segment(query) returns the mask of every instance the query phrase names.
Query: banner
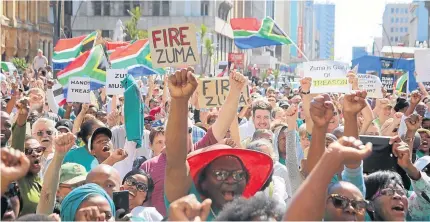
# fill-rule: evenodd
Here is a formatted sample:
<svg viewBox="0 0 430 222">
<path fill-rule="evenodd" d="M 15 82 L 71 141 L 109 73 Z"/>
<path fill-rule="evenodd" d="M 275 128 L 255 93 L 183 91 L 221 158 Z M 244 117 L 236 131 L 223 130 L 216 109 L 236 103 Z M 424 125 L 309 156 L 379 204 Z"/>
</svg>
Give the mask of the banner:
<svg viewBox="0 0 430 222">
<path fill-rule="evenodd" d="M 199 79 L 199 102 L 200 108 L 221 107 L 224 103 L 227 96 L 229 92 L 230 83 L 229 82 L 229 77 L 218 77 L 214 78 L 203 78 Z M 242 91 L 239 101 L 239 107 L 245 106 L 249 98 L 249 90 L 247 85 Z"/>
<path fill-rule="evenodd" d="M 128 70 L 126 69 L 108 69 L 107 71 L 106 84 L 106 94 L 109 95 L 119 95 L 124 93 L 124 89 L 121 84 L 121 81 L 125 78 L 128 73 Z"/>
<path fill-rule="evenodd" d="M 350 66 L 346 63 L 334 61 L 314 61 L 310 62 L 303 62 L 303 73 L 304 77 L 312 77 L 312 84 L 310 90 L 311 93 L 346 93 L 351 90 L 351 86 L 348 82 L 346 76 Z"/>
<path fill-rule="evenodd" d="M 69 80 L 68 90 L 67 97 L 67 102 L 69 102 L 90 103 L 90 78 L 88 77 L 70 77 Z"/>
<path fill-rule="evenodd" d="M 175 25 L 151 28 L 149 29 L 150 49 L 153 68 L 175 67 L 197 65 L 199 62 L 199 57 L 197 48 L 196 33 L 196 29 L 194 24 L 183 24 L 179 25 Z"/>
<path fill-rule="evenodd" d="M 382 91 L 382 84 L 380 80 L 377 76 L 369 74 L 359 74 L 357 75 L 358 79 L 358 85 L 359 89 L 368 91 L 367 92 L 367 97 L 372 98 L 383 98 Z"/>
<path fill-rule="evenodd" d="M 298 34 L 297 41 L 297 48 L 298 46 L 297 52 L 297 57 L 299 58 L 303 58 L 303 57 L 302 53 L 298 50 L 299 49 L 303 52 L 304 47 L 303 38 L 303 26 L 298 26 L 298 29 L 297 34 Z"/>
<path fill-rule="evenodd" d="M 419 50 L 415 50 L 414 57 L 415 61 L 416 81 L 419 82 L 429 82 L 430 80 L 430 49 L 417 49 Z"/>
<path fill-rule="evenodd" d="M 244 68 L 244 53 L 229 53 L 228 56 L 228 65 L 230 68 L 230 64 L 233 63 L 234 63 L 234 67 L 235 69 L 239 69 L 243 70 Z"/>
<path fill-rule="evenodd" d="M 387 91 L 387 93 L 393 93 L 393 86 L 395 77 L 394 74 L 381 74 L 381 80 L 383 87 L 385 87 Z"/>
</svg>

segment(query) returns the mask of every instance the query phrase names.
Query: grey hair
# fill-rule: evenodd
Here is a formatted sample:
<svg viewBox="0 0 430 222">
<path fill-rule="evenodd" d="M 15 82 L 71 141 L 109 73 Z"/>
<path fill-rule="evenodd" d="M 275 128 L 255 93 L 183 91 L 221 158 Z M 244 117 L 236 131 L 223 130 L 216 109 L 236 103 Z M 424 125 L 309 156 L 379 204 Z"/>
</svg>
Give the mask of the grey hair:
<svg viewBox="0 0 430 222">
<path fill-rule="evenodd" d="M 43 123 L 48 126 L 48 128 L 53 130 L 55 132 L 57 131 L 55 127 L 55 122 L 52 120 L 47 118 L 41 117 L 43 118 L 38 118 L 33 124 L 32 130 L 32 134 L 36 134 L 37 132 L 36 133 L 36 128 L 35 126 L 41 123 Z"/>
<path fill-rule="evenodd" d="M 270 150 L 270 154 L 268 154 L 273 160 L 275 155 L 273 148 L 273 146 L 271 142 L 265 139 L 259 139 L 252 142 L 247 145 L 247 149 L 253 150 L 256 151 L 263 152 L 261 148 L 259 147 L 266 146 Z"/>
</svg>

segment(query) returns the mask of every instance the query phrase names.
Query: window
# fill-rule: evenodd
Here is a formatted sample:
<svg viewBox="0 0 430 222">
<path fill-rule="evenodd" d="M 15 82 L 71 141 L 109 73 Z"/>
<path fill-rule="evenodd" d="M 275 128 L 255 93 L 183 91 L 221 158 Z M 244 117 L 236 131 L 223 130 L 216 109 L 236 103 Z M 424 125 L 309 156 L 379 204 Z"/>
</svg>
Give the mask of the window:
<svg viewBox="0 0 430 222">
<path fill-rule="evenodd" d="M 395 32 L 398 32 L 399 30 L 399 28 L 397 26 L 395 29 Z"/>
<path fill-rule="evenodd" d="M 127 12 L 131 9 L 130 3 L 129 1 L 125 1 L 123 5 L 123 14 L 124 16 L 128 16 L 131 15 Z"/>
<path fill-rule="evenodd" d="M 391 32 L 394 32 L 394 28 L 392 26 L 391 28 Z"/>
<path fill-rule="evenodd" d="M 395 38 L 395 42 L 397 42 L 399 40 L 397 36 Z"/>
<path fill-rule="evenodd" d="M 140 9 L 140 2 L 136 1 L 133 1 L 133 9 L 136 9 L 134 8 L 139 7 Z"/>
<path fill-rule="evenodd" d="M 152 7 L 152 16 L 160 16 L 160 2 L 158 1 L 153 1 L 152 4 L 153 4 Z"/>
<path fill-rule="evenodd" d="M 169 1 L 162 1 L 162 6 L 161 4 L 162 8 L 162 15 L 165 16 L 169 16 L 170 7 L 169 5 Z"/>
<path fill-rule="evenodd" d="M 396 18 L 395 21 L 397 24 L 399 22 L 399 18 Z"/>
<path fill-rule="evenodd" d="M 394 23 L 394 18 L 391 18 L 391 23 Z"/>
<path fill-rule="evenodd" d="M 110 31 L 108 30 L 102 30 L 102 34 L 101 32 L 103 38 L 110 38 Z"/>
<path fill-rule="evenodd" d="M 400 27 L 400 32 L 403 32 L 403 27 Z"/>
<path fill-rule="evenodd" d="M 407 13 L 408 15 L 408 9 L 406 8 L 404 10 L 406 15 Z"/>
<path fill-rule="evenodd" d="M 93 4 L 94 15 L 97 16 L 101 16 L 102 14 L 102 8 L 101 1 L 94 1 Z"/>
<path fill-rule="evenodd" d="M 406 27 L 404 28 L 405 32 L 408 32 L 408 27 Z"/>
<path fill-rule="evenodd" d="M 207 1 L 202 1 L 201 4 L 201 15 L 204 16 L 208 16 L 209 6 L 209 2 Z"/>
<path fill-rule="evenodd" d="M 394 8 L 391 8 L 391 12 L 393 15 L 394 11 Z"/>
<path fill-rule="evenodd" d="M 103 4 L 103 15 L 106 16 L 110 16 L 110 1 L 104 1 Z"/>
<path fill-rule="evenodd" d="M 399 13 L 399 8 L 396 8 L 396 13 Z"/>
</svg>

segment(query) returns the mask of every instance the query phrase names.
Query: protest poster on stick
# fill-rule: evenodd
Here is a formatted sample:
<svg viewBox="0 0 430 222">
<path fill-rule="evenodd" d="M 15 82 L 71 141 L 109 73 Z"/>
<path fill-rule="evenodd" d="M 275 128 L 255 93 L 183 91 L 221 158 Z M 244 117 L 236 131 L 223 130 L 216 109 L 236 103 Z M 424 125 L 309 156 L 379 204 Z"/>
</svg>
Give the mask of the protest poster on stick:
<svg viewBox="0 0 430 222">
<path fill-rule="evenodd" d="M 346 76 L 349 68 L 348 64 L 346 63 L 334 61 L 314 61 L 303 63 L 303 73 L 304 77 L 312 77 L 312 84 L 310 90 L 311 93 L 346 93 L 350 91 L 351 87 Z"/>
<path fill-rule="evenodd" d="M 367 92 L 367 97 L 370 98 L 383 98 L 382 91 L 382 84 L 380 80 L 377 76 L 369 74 L 359 74 L 357 75 L 358 79 L 358 86 L 360 90 L 366 90 Z"/>
<path fill-rule="evenodd" d="M 418 82 L 430 82 L 430 49 L 416 49 L 414 55 L 415 64 L 416 80 Z"/>
<path fill-rule="evenodd" d="M 387 91 L 387 93 L 393 93 L 394 77 L 395 79 L 394 74 L 383 74 L 382 72 L 381 77 L 381 81 L 383 86 Z"/>
<path fill-rule="evenodd" d="M 216 77 L 214 78 L 203 78 L 199 79 L 199 102 L 200 108 L 204 108 L 221 107 L 224 103 L 228 95 L 229 91 L 229 85 L 230 85 L 228 77 Z M 242 107 L 246 105 L 249 98 L 249 89 L 247 85 L 242 91 L 239 101 L 239 107 Z"/>
<path fill-rule="evenodd" d="M 199 58 L 196 37 L 196 29 L 194 24 L 181 24 L 179 25 L 174 25 L 150 28 L 149 30 L 150 48 L 152 63 L 153 67 L 156 68 L 172 67 L 198 65 L 199 61 Z"/>
<path fill-rule="evenodd" d="M 121 81 L 126 77 L 128 72 L 127 69 L 108 69 L 107 71 L 106 84 L 106 91 L 107 95 L 119 95 L 124 93 L 124 89 L 121 84 Z"/>
<path fill-rule="evenodd" d="M 69 102 L 90 103 L 90 78 L 86 77 L 69 77 L 69 82 L 67 96 L 67 102 Z"/>
</svg>

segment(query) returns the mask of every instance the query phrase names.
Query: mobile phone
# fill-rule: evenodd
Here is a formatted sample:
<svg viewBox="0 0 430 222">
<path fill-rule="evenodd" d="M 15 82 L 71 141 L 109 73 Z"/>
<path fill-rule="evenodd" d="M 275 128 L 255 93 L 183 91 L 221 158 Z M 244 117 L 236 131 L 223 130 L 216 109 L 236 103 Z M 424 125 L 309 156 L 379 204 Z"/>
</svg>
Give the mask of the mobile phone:
<svg viewBox="0 0 430 222">
<path fill-rule="evenodd" d="M 125 191 L 113 192 L 113 200 L 115 207 L 116 210 L 121 209 L 123 209 L 124 210 L 126 214 L 130 212 L 129 205 L 129 191 L 127 190 L 123 190 Z"/>
</svg>

